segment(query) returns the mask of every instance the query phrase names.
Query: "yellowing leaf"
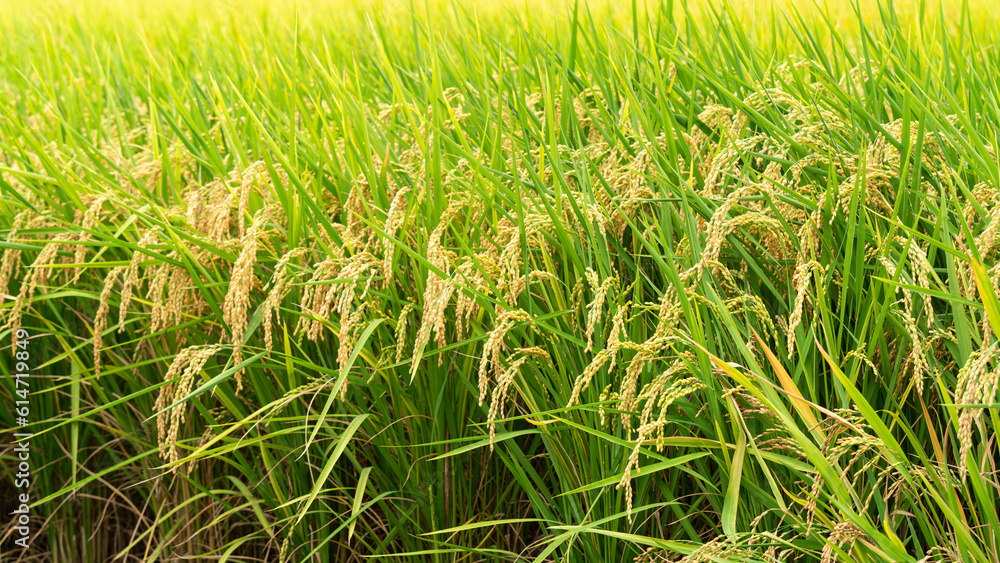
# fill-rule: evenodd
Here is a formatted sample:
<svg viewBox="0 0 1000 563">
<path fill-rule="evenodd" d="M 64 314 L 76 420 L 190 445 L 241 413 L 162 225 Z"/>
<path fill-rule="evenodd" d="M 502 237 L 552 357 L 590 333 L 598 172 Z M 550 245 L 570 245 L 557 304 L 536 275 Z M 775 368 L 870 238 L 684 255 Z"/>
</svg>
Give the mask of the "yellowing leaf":
<svg viewBox="0 0 1000 563">
<path fill-rule="evenodd" d="M 821 436 L 825 437 L 825 435 L 819 427 L 818 421 L 812 413 L 811 403 L 804 399 L 802 394 L 794 382 L 775 355 L 767 346 L 755 330 L 751 329 L 759 345 L 764 352 L 782 387 L 789 396 L 795 409 L 811 428 L 818 432 Z"/>
</svg>

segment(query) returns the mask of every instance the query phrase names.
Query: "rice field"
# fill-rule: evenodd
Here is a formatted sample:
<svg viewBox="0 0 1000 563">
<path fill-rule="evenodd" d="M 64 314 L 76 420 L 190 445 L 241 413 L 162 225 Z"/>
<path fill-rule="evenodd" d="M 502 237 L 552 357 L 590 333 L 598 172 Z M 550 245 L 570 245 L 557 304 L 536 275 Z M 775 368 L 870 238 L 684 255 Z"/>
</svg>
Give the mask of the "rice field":
<svg viewBox="0 0 1000 563">
<path fill-rule="evenodd" d="M 1000 18 L 989 1 L 850 2 L 846 0 L 697 2 L 354 0 L 0 2 L 0 468 L 0 561 L 63 562 L 713 562 L 995 563 L 1000 560 L 1000 403 L 1000 163 Z"/>
</svg>

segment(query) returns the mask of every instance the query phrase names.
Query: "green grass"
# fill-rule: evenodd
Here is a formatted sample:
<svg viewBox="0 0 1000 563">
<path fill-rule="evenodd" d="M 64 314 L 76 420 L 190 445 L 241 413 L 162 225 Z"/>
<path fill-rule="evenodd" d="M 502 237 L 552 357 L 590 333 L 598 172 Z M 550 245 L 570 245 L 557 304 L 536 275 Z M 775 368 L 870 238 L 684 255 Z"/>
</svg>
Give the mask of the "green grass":
<svg viewBox="0 0 1000 563">
<path fill-rule="evenodd" d="M 987 2 L 854 5 L 615 3 L 342 3 L 335 2 L 161 3 L 91 0 L 79 4 L 4 2 L 0 14 L 0 224 L 4 377 L 0 386 L 2 559 L 40 561 L 609 561 L 994 562 L 1000 559 L 997 384 L 1000 373 L 1000 193 L 997 19 Z M 14 545 L 15 420 L 16 326 L 27 330 L 30 374 L 32 539 L 27 552 Z"/>
</svg>

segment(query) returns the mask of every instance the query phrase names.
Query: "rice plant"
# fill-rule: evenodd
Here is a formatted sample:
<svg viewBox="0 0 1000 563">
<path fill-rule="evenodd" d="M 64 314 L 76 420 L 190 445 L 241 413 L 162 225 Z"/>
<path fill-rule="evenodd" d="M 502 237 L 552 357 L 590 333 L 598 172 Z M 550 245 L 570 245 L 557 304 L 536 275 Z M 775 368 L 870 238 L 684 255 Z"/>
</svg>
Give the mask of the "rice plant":
<svg viewBox="0 0 1000 563">
<path fill-rule="evenodd" d="M 143 3 L 132 0 L 3 2 L 0 11 L 0 343 L 1 561 L 324 561 L 977 562 L 1000 561 L 1000 479 L 996 470 L 1000 371 L 999 18 L 989 1 L 827 2 L 398 2 L 331 0 Z M 30 443 L 30 476 L 20 465 Z"/>
</svg>

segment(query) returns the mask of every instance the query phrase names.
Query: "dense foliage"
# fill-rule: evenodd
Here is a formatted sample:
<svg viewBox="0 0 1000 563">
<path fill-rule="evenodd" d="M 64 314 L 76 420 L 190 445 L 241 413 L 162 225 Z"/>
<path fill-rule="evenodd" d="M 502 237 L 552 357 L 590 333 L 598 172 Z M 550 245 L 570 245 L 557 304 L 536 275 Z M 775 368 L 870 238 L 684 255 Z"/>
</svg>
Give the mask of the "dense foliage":
<svg viewBox="0 0 1000 563">
<path fill-rule="evenodd" d="M 392 554 L 392 561 L 889 561 L 994 562 L 1000 559 L 997 386 L 1000 375 L 1000 195 L 997 19 L 987 6 L 952 5 L 704 6 L 696 14 L 679 5 L 427 3 L 370 5 L 324 2 L 163 3 L 90 0 L 78 4 L 6 2 L 0 13 L 0 282 L 4 353 L 0 403 L 4 555 L 35 561 L 357 561 Z M 32 548 L 23 552 L 11 543 L 17 394 L 13 349 L 19 327 L 31 334 Z"/>
</svg>

